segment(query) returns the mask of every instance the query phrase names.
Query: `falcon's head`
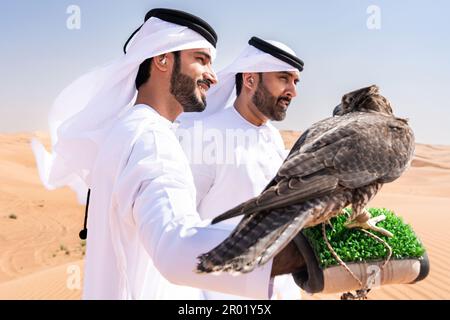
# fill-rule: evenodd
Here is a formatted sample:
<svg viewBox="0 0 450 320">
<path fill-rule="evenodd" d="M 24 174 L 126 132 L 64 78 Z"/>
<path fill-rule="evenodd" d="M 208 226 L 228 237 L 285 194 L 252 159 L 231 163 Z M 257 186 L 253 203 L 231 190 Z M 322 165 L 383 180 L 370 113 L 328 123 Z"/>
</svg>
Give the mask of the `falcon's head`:
<svg viewBox="0 0 450 320">
<path fill-rule="evenodd" d="M 393 112 L 389 102 L 386 98 L 379 94 L 379 89 L 377 85 L 373 85 L 368 87 L 362 88 L 351 92 L 344 95 L 341 102 L 333 111 L 333 116 L 341 116 L 348 113 L 353 112 L 378 112 L 383 113 L 389 115 L 393 115 Z"/>
</svg>

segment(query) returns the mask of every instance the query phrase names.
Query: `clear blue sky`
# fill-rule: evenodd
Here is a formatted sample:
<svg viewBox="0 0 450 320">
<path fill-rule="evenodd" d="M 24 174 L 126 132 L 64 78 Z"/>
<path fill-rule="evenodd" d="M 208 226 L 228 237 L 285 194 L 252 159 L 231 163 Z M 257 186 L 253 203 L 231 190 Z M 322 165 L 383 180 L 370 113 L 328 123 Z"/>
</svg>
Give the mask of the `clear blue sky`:
<svg viewBox="0 0 450 320">
<path fill-rule="evenodd" d="M 314 122 L 330 115 L 343 93 L 371 84 L 378 84 L 383 92 L 391 101 L 397 116 L 409 118 L 418 142 L 450 145 L 450 2 L 445 0 L 390 0 L 376 1 L 354 0 L 279 1 L 253 0 L 180 0 L 176 1 L 110 0 L 39 0 L 1 0 L 0 5 L 1 18 L 0 83 L 1 87 L 0 112 L 0 132 L 14 132 L 47 130 L 47 115 L 53 101 L 59 92 L 74 79 L 94 67 L 121 55 L 123 44 L 131 32 L 140 25 L 146 12 L 153 7 L 169 7 L 188 11 L 205 19 L 215 28 L 219 36 L 218 55 L 215 65 L 217 70 L 232 61 L 253 35 L 286 43 L 306 62 L 299 86 L 299 95 L 291 106 L 286 120 L 276 125 L 284 129 L 303 130 Z M 81 29 L 71 31 L 66 27 L 67 7 L 73 4 L 81 8 Z M 370 15 L 366 11 L 369 5 L 377 5 L 381 11 L 381 29 L 369 30 L 365 24 Z"/>
</svg>

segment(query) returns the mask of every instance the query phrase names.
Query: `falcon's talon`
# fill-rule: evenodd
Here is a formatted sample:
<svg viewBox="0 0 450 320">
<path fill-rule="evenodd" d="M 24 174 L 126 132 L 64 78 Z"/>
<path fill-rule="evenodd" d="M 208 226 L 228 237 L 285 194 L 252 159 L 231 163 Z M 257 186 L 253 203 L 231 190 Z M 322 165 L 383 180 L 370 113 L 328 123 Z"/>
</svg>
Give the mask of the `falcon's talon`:
<svg viewBox="0 0 450 320">
<path fill-rule="evenodd" d="M 348 228 L 360 228 L 368 230 L 370 230 L 378 232 L 387 237 L 393 237 L 393 234 L 387 230 L 383 228 L 376 226 L 376 222 L 377 223 L 386 219 L 387 218 L 383 215 L 379 215 L 379 216 L 372 218 L 371 218 L 365 222 L 359 222 L 355 220 L 348 222 L 345 226 Z"/>
</svg>

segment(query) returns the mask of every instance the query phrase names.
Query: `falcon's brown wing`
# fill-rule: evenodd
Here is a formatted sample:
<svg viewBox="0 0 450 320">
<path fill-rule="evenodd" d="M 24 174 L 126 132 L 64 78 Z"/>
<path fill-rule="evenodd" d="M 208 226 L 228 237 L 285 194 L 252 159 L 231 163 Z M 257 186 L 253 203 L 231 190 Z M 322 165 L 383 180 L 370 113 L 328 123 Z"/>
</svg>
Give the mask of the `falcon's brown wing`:
<svg viewBox="0 0 450 320">
<path fill-rule="evenodd" d="M 215 218 L 211 223 L 216 223 L 242 214 L 247 215 L 259 211 L 270 210 L 298 203 L 330 193 L 339 185 L 350 188 L 357 188 L 377 181 L 392 180 L 399 176 L 412 155 L 410 151 L 410 140 L 401 137 L 408 136 L 410 129 L 395 122 L 395 118 L 368 114 L 358 115 L 351 114 L 342 117 L 336 127 L 325 132 L 306 144 L 302 145 L 299 151 L 292 153 L 280 168 L 276 177 L 273 181 L 277 183 L 268 188 L 258 196 L 234 208 Z"/>
</svg>

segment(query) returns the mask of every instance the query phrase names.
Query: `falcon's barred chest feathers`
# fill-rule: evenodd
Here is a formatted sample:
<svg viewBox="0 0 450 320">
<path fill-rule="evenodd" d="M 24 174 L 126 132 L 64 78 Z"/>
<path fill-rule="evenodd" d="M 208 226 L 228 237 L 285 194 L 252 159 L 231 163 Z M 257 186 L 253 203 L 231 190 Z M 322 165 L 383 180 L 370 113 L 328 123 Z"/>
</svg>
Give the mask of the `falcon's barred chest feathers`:
<svg viewBox="0 0 450 320">
<path fill-rule="evenodd" d="M 216 272 L 223 271 L 243 273 L 252 271 L 256 266 L 265 264 L 287 245 L 301 229 L 319 224 L 339 214 L 346 206 L 351 205 L 354 211 L 347 227 L 361 227 L 376 230 L 388 235 L 388 232 L 374 225 L 381 219 L 371 219 L 365 207 L 385 183 L 391 182 L 398 178 L 410 164 L 414 151 L 414 135 L 406 120 L 394 117 L 389 101 L 379 94 L 378 86 L 369 86 L 349 93 L 343 96 L 341 104 L 334 109 L 333 116 L 313 124 L 297 141 L 275 177 L 261 194 L 215 218 L 213 224 L 239 215 L 245 215 L 231 235 L 215 248 L 199 257 L 197 272 Z"/>
</svg>

